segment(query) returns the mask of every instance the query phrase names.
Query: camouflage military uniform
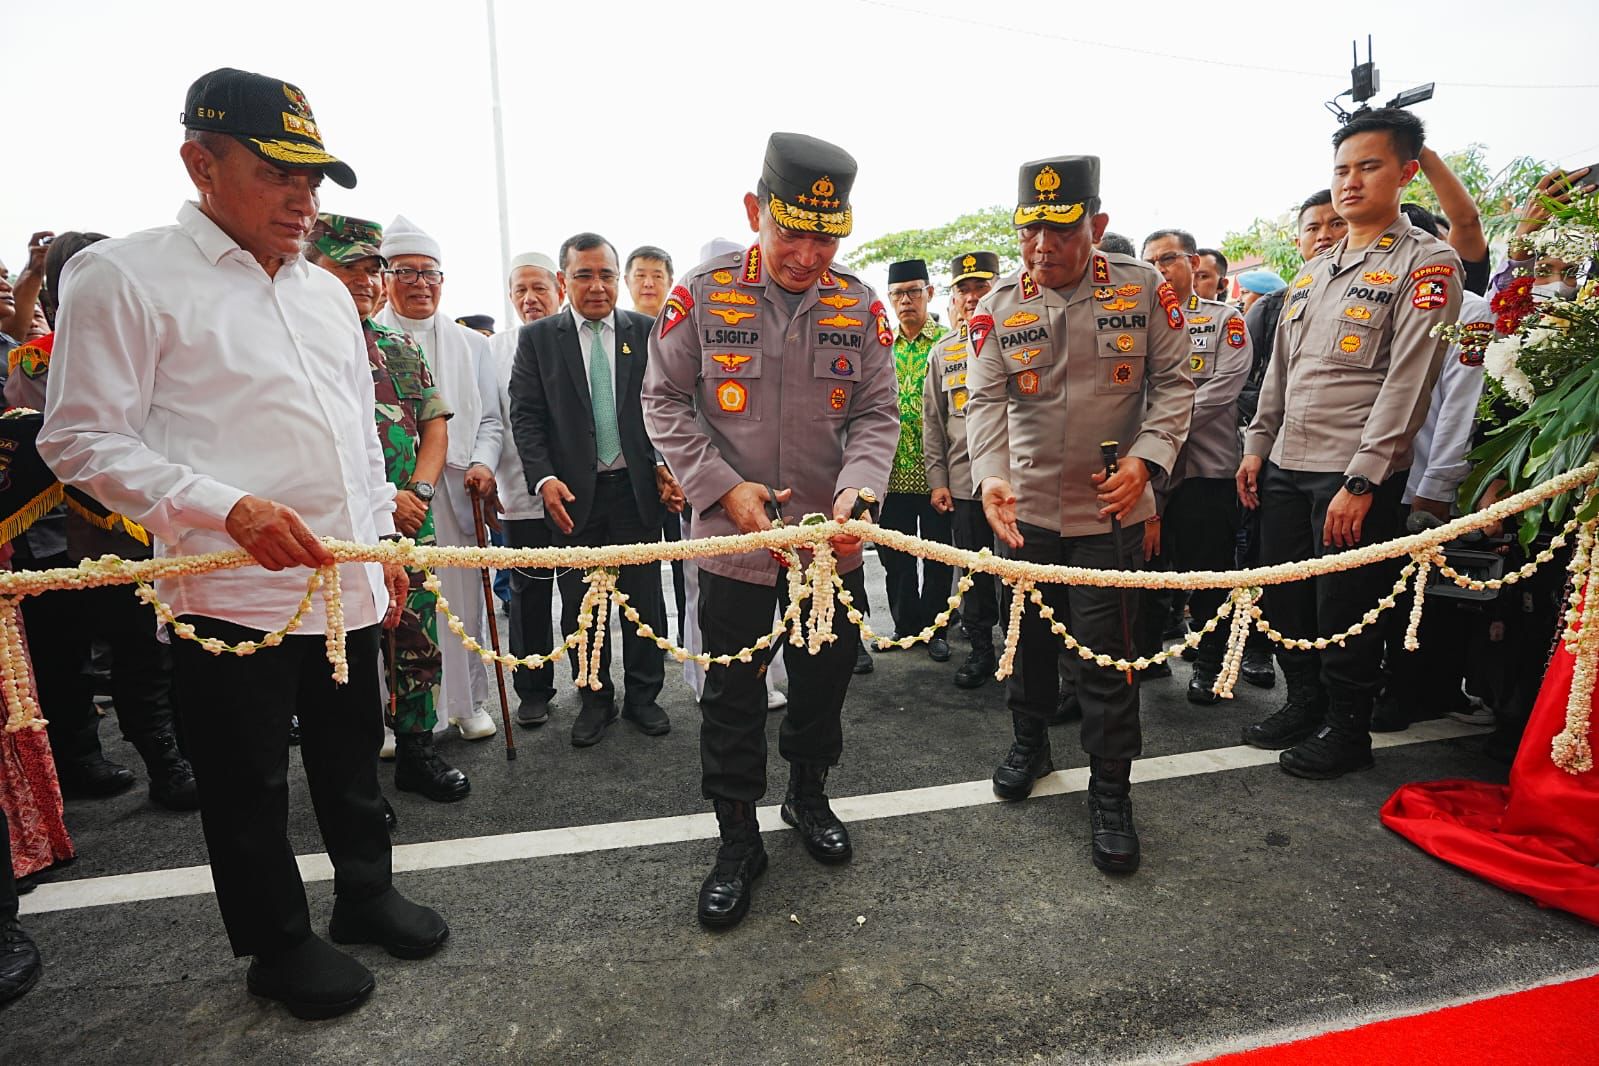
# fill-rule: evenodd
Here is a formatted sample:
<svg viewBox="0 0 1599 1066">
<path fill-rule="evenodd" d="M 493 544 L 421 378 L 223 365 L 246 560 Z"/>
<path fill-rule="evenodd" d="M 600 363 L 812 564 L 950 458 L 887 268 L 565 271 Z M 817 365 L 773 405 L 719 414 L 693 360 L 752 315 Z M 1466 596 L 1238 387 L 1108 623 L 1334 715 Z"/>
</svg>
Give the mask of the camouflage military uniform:
<svg viewBox="0 0 1599 1066">
<path fill-rule="evenodd" d="M 450 417 L 451 412 L 438 393 L 423 352 L 408 334 L 368 320 L 363 323 L 374 380 L 376 421 L 388 478 L 398 488 L 405 488 L 414 480 L 421 423 L 435 418 Z M 397 734 L 431 732 L 436 724 L 442 658 L 437 635 L 437 595 L 423 587 L 424 575 L 420 570 L 408 570 L 409 593 L 393 642 L 395 661 L 389 667 L 395 683 L 395 715 L 390 725 Z M 413 538 L 417 544 L 434 544 L 433 515 L 429 513 Z"/>
</svg>

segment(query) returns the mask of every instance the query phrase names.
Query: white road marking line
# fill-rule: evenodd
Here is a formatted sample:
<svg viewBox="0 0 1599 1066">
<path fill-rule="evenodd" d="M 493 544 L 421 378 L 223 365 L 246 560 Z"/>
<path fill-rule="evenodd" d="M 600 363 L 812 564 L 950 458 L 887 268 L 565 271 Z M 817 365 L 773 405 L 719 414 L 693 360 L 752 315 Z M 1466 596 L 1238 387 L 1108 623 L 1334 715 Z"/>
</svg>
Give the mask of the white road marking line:
<svg viewBox="0 0 1599 1066">
<path fill-rule="evenodd" d="M 719 835 L 714 814 L 703 813 L 398 845 L 393 848 L 394 872 L 416 871 L 712 839 Z M 208 865 L 45 883 L 20 900 L 24 915 L 211 893 L 213 886 Z M 835 799 L 834 812 L 847 821 L 881 819 L 1001 803 L 986 780 Z M 1139 759 L 1133 765 L 1134 782 L 1183 778 L 1275 763 L 1279 753 L 1238 746 Z M 1373 735 L 1373 747 L 1388 748 L 1481 734 L 1485 730 L 1444 719 L 1419 723 L 1400 733 Z M 1034 798 L 1086 791 L 1087 767 L 1054 772 L 1035 784 Z M 297 857 L 305 882 L 332 881 L 333 869 L 325 852 Z M 777 805 L 759 808 L 762 824 L 774 831 L 780 824 Z"/>
</svg>

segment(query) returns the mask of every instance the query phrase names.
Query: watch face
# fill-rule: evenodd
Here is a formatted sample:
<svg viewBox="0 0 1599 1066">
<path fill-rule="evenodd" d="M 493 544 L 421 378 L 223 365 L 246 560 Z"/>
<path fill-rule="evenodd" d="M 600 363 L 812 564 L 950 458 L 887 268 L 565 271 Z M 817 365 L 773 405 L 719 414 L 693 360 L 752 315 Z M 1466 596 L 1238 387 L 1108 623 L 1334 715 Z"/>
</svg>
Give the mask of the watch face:
<svg viewBox="0 0 1599 1066">
<path fill-rule="evenodd" d="M 432 485 L 426 482 L 416 482 L 413 486 L 414 493 L 420 498 L 425 501 L 431 501 L 434 496 L 434 489 Z"/>
</svg>

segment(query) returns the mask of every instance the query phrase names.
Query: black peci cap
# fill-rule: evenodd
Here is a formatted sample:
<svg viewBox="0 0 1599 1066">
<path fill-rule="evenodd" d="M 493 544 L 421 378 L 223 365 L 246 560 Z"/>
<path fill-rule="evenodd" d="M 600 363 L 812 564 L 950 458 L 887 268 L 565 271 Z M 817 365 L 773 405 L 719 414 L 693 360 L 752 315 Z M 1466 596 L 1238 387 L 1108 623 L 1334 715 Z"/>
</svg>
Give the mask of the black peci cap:
<svg viewBox="0 0 1599 1066">
<path fill-rule="evenodd" d="M 962 253 L 953 258 L 950 264 L 950 270 L 952 277 L 952 284 L 971 278 L 991 280 L 998 276 L 999 268 L 999 260 L 996 253 L 981 251 Z"/>
<path fill-rule="evenodd" d="M 1039 223 L 1068 227 L 1078 225 L 1086 215 L 1086 202 L 1099 196 L 1100 157 L 1089 155 L 1053 157 L 1025 163 L 1020 167 L 1017 203 L 1012 222 L 1018 228 Z"/>
<path fill-rule="evenodd" d="M 921 259 L 913 259 L 891 263 L 888 269 L 888 283 L 892 284 L 903 281 L 919 280 L 925 282 L 930 281 L 930 274 L 926 262 Z"/>
<path fill-rule="evenodd" d="M 770 135 L 760 178 L 768 196 L 767 205 L 776 223 L 785 229 L 842 237 L 850 235 L 853 223 L 848 197 L 858 169 L 855 159 L 837 146 L 807 135 L 781 132 Z"/>
<path fill-rule="evenodd" d="M 319 170 L 342 187 L 353 188 L 357 180 L 351 167 L 325 151 L 320 133 L 305 95 L 295 86 L 274 78 L 231 68 L 221 68 L 201 76 L 189 87 L 181 120 L 187 129 L 212 131 L 230 135 L 261 158 L 278 166 Z"/>
</svg>

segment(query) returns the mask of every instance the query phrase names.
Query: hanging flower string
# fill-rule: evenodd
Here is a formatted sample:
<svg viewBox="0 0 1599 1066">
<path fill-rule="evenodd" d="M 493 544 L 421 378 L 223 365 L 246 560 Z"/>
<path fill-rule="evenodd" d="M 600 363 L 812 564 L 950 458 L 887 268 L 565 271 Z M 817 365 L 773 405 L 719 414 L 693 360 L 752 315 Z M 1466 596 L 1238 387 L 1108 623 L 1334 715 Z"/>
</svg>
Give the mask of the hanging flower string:
<svg viewBox="0 0 1599 1066">
<path fill-rule="evenodd" d="M 1551 758 L 1556 765 L 1573 774 L 1589 772 L 1593 767 L 1590 732 L 1596 676 L 1599 671 L 1599 607 L 1593 606 L 1599 595 L 1599 567 L 1594 566 L 1595 521 L 1583 525 L 1580 533 L 1578 554 L 1574 555 L 1567 625 L 1563 637 L 1574 661 L 1564 729 L 1551 742 Z"/>
</svg>

